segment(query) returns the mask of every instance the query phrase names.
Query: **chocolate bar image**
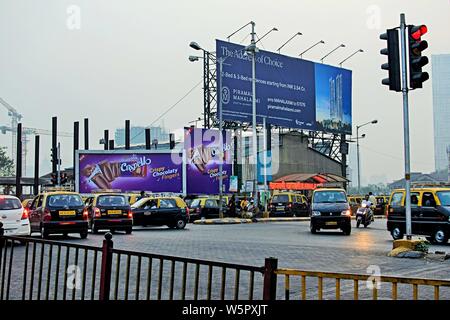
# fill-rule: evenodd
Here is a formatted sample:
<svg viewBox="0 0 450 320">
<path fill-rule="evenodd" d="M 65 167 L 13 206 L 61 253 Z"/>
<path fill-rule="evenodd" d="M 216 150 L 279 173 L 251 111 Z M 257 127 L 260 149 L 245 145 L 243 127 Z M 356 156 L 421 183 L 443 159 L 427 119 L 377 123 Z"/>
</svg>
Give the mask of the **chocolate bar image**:
<svg viewBox="0 0 450 320">
<path fill-rule="evenodd" d="M 194 148 L 189 149 L 188 151 L 188 155 L 190 159 L 191 162 L 194 163 L 198 170 L 203 173 L 206 171 L 206 167 L 208 163 L 212 158 L 211 152 L 210 152 L 209 148 L 205 148 L 202 144 L 201 146 Z"/>
<path fill-rule="evenodd" d="M 113 189 L 111 184 L 116 178 L 121 176 L 120 165 L 119 163 L 111 163 L 107 161 L 103 161 L 95 165 L 88 165 L 83 169 L 82 174 L 88 178 L 88 180 L 94 182 L 99 189 Z"/>
</svg>

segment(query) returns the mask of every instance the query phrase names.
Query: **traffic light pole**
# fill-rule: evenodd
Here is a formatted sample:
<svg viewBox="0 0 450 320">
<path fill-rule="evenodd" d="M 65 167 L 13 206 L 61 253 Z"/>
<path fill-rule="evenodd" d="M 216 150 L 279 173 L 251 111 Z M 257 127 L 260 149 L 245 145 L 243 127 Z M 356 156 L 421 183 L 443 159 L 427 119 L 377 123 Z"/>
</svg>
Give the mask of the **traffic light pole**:
<svg viewBox="0 0 450 320">
<path fill-rule="evenodd" d="M 60 148 L 60 144 L 58 141 L 57 150 L 57 186 L 59 187 L 61 184 L 61 165 Z"/>
<path fill-rule="evenodd" d="M 411 208 L 410 173 L 410 150 L 409 127 L 409 115 L 408 94 L 407 71 L 407 65 L 406 30 L 407 28 L 405 20 L 405 15 L 401 13 L 400 18 L 400 29 L 401 51 L 402 75 L 403 112 L 404 132 L 404 146 L 405 168 L 405 186 L 406 196 L 405 200 L 406 218 L 406 236 L 408 240 L 411 240 Z"/>
</svg>

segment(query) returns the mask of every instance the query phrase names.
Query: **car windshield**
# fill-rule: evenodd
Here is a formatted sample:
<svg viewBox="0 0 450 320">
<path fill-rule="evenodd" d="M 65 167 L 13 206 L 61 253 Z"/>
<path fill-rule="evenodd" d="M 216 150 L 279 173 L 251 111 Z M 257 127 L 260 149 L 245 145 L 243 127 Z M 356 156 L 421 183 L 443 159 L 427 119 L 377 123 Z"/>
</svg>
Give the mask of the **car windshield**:
<svg viewBox="0 0 450 320">
<path fill-rule="evenodd" d="M 82 198 L 78 195 L 72 195 L 63 194 L 59 195 L 53 195 L 49 196 L 47 201 L 47 205 L 51 207 L 55 207 L 74 206 L 83 206 Z"/>
<path fill-rule="evenodd" d="M 105 196 L 100 196 L 98 199 L 98 203 L 96 203 L 100 206 L 110 207 L 115 206 L 123 206 L 127 205 L 127 201 L 125 198 L 125 196 L 115 195 L 109 195 Z"/>
<path fill-rule="evenodd" d="M 19 209 L 23 206 L 22 205 L 18 199 L 12 198 L 1 198 L 0 196 L 0 210 L 10 210 Z"/>
<path fill-rule="evenodd" d="M 313 203 L 343 203 L 347 202 L 346 196 L 344 192 L 342 191 L 322 191 L 318 192 L 315 192 L 314 195 L 313 199 Z"/>
<path fill-rule="evenodd" d="M 274 196 L 273 197 L 272 202 L 285 203 L 289 202 L 289 198 L 288 195 L 276 195 Z"/>
<path fill-rule="evenodd" d="M 450 191 L 439 191 L 441 192 L 437 192 L 437 194 L 442 206 L 450 206 Z"/>
</svg>

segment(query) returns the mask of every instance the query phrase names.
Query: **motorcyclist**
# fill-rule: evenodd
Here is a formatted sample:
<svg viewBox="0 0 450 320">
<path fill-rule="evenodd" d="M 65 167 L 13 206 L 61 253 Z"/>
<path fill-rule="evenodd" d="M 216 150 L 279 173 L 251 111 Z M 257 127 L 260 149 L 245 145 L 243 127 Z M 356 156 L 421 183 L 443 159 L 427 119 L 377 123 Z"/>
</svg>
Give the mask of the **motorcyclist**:
<svg viewBox="0 0 450 320">
<path fill-rule="evenodd" d="M 372 192 L 369 192 L 369 201 L 373 204 L 371 205 L 376 205 L 377 203 L 376 197 L 374 196 Z"/>
<path fill-rule="evenodd" d="M 374 221 L 373 212 L 373 208 L 374 210 L 375 203 L 371 201 L 370 196 L 371 192 L 370 194 L 366 194 L 364 199 L 361 204 L 362 207 L 367 207 L 372 211 L 371 220 Z"/>
</svg>

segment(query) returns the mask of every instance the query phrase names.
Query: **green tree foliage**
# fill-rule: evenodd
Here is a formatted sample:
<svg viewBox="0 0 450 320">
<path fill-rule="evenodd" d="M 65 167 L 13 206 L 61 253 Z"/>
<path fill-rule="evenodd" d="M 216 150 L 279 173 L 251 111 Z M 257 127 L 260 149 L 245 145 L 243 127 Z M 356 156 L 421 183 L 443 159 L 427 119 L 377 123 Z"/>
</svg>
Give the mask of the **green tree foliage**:
<svg viewBox="0 0 450 320">
<path fill-rule="evenodd" d="M 6 147 L 0 147 L 0 176 L 13 176 L 14 174 L 14 165 L 13 160 L 8 157 L 6 151 Z"/>
</svg>

